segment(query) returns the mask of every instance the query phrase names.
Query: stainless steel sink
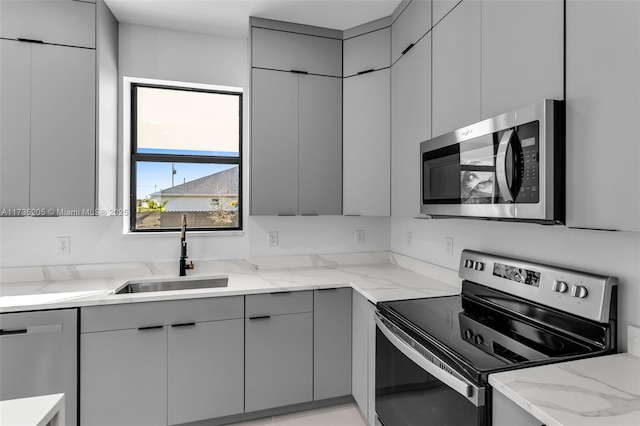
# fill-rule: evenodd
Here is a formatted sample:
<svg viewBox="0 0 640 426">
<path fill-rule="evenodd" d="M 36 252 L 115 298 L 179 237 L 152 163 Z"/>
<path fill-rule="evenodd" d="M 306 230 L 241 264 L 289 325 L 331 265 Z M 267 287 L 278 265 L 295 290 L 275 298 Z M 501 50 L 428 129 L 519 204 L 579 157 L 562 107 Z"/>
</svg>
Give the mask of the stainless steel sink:
<svg viewBox="0 0 640 426">
<path fill-rule="evenodd" d="M 227 287 L 228 281 L 228 277 L 220 277 L 216 278 L 179 279 L 154 281 L 128 282 L 116 290 L 113 294 L 141 293 L 148 292 L 170 291 L 192 289 L 201 289 Z"/>
</svg>

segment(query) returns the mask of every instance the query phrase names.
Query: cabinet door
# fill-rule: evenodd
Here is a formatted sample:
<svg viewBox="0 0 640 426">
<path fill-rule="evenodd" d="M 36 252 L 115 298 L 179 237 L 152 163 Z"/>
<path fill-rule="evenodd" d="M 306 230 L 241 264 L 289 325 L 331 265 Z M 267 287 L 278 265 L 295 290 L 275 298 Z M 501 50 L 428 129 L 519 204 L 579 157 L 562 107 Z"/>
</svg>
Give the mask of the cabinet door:
<svg viewBox="0 0 640 426">
<path fill-rule="evenodd" d="M 390 215 L 390 69 L 385 69 L 345 79 L 343 83 L 343 98 L 344 112 L 343 135 L 343 210 L 345 215 L 386 216 Z"/>
<path fill-rule="evenodd" d="M 95 50 L 59 46 L 33 44 L 32 48 L 31 137 L 31 175 L 30 208 L 92 209 L 95 205 Z"/>
<path fill-rule="evenodd" d="M 252 69 L 252 76 L 251 183 L 251 214 L 256 215 L 294 215 L 298 213 L 298 75 L 293 73 L 256 69 Z"/>
<path fill-rule="evenodd" d="M 245 411 L 249 412 L 311 401 L 313 390 L 313 313 L 279 315 L 246 320 L 245 383 Z"/>
<path fill-rule="evenodd" d="M 394 22 L 392 26 L 391 63 L 395 63 L 412 44 L 415 45 L 431 28 L 431 0 L 415 0 L 410 2 Z"/>
<path fill-rule="evenodd" d="M 567 226 L 630 231 L 640 231 L 640 169 L 638 165 L 640 158 L 640 130 L 636 124 L 640 115 L 640 45 L 638 33 L 640 26 L 640 2 L 614 1 L 600 1 L 578 2 L 571 1 L 566 3 L 566 51 L 566 104 L 567 222 Z"/>
<path fill-rule="evenodd" d="M 0 193 L 0 209 L 25 209 L 29 207 L 30 159 L 31 79 L 31 44 L 7 40 L 0 40 Z"/>
<path fill-rule="evenodd" d="M 381 69 L 390 66 L 390 55 L 391 31 L 389 27 L 381 29 L 348 39 L 344 41 L 344 77 L 352 76 L 364 71 Z"/>
<path fill-rule="evenodd" d="M 369 425 L 374 425 L 375 419 L 375 325 L 373 317 L 376 308 L 363 296 L 354 291 L 352 301 L 352 390 L 353 396 L 361 412 L 367 418 Z"/>
<path fill-rule="evenodd" d="M 459 4 L 463 0 L 432 0 L 432 15 L 433 13 L 432 22 L 433 27 L 440 22 L 454 7 Z M 474 0 L 466 0 L 466 2 L 475 2 L 480 3 L 480 1 Z"/>
<path fill-rule="evenodd" d="M 510 400 L 500 392 L 494 389 L 492 392 L 492 426 L 511 426 L 515 425 L 522 426 L 544 426 L 541 422 L 521 408 L 515 403 Z"/>
<path fill-rule="evenodd" d="M 53 1 L 47 0 L 1 0 L 0 5 L 0 37 L 14 39 L 23 38 L 41 41 L 47 43 L 88 48 L 95 48 L 95 25 L 96 19 L 95 4 L 82 1 L 60 0 Z"/>
<path fill-rule="evenodd" d="M 342 40 L 325 37 L 321 37 L 289 32 L 253 27 L 252 32 L 251 46 L 252 56 L 252 67 L 286 71 L 297 70 L 315 74 L 338 77 L 342 77 Z"/>
<path fill-rule="evenodd" d="M 52 311 L 7 313 L 0 315 L 0 328 L 3 332 L 0 336 L 0 400 L 22 398 L 59 393 L 65 393 L 65 412 L 67 425 L 74 426 L 78 424 L 77 413 L 77 373 L 78 369 L 77 348 L 77 309 L 72 309 Z"/>
<path fill-rule="evenodd" d="M 339 289 L 315 290 L 314 296 L 314 400 L 318 400 L 351 394 L 351 319 L 352 303 L 351 298 L 352 288 L 341 288 Z"/>
<path fill-rule="evenodd" d="M 81 334 L 80 342 L 81 346 L 81 424 L 95 426 L 103 425 L 108 426 L 148 425 L 154 426 L 167 424 L 167 331 L 165 326 L 161 328 L 143 330 L 133 329 Z"/>
<path fill-rule="evenodd" d="M 480 95 L 481 84 L 480 79 L 480 47 L 481 3 L 477 1 L 462 1 L 439 23 L 432 30 L 433 43 L 432 70 L 432 97 L 433 112 L 432 119 L 432 136 L 436 136 L 479 121 L 481 116 Z"/>
<path fill-rule="evenodd" d="M 299 215 L 340 215 L 342 211 L 342 79 L 332 77 L 301 75 L 299 79 L 299 139 L 298 143 L 299 155 Z"/>
<path fill-rule="evenodd" d="M 391 72 L 391 156 L 391 212 L 392 216 L 417 217 L 420 213 L 420 143 L 431 138 L 431 34 L 427 34 L 419 43 L 393 65 Z"/>
<path fill-rule="evenodd" d="M 505 1 L 501 0 L 483 0 L 482 8 L 482 119 L 489 118 L 518 107 L 536 102 L 542 99 L 564 99 L 564 94 L 564 2 L 560 0 L 541 1 L 531 0 Z"/>
<path fill-rule="evenodd" d="M 168 327 L 168 425 L 178 424 L 242 413 L 244 408 L 244 319 L 197 323 Z"/>
</svg>

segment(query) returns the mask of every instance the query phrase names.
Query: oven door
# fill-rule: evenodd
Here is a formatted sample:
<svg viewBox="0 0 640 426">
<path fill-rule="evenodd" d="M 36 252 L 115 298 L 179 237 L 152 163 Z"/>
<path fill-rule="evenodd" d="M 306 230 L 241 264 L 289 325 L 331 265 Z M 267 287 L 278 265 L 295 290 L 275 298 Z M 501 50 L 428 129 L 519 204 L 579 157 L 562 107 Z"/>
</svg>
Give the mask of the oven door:
<svg viewBox="0 0 640 426">
<path fill-rule="evenodd" d="M 376 329 L 376 380 L 375 408 L 378 420 L 384 426 L 436 425 L 441 426 L 477 425 L 487 425 L 485 405 L 485 387 L 479 387 L 459 374 L 377 311 L 375 315 Z"/>
</svg>

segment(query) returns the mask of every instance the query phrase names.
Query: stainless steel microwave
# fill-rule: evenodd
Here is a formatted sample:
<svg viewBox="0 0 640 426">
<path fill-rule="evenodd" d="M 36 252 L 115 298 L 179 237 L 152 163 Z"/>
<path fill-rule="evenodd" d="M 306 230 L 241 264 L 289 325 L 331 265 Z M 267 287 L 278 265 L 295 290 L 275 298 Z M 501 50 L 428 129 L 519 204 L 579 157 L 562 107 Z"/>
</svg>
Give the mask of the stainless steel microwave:
<svg viewBox="0 0 640 426">
<path fill-rule="evenodd" d="M 543 100 L 534 104 L 519 108 L 500 115 L 431 139 L 420 144 L 421 165 L 421 213 L 433 218 L 450 217 L 477 218 L 513 221 L 529 221 L 547 224 L 563 224 L 565 219 L 564 102 L 554 100 Z"/>
</svg>

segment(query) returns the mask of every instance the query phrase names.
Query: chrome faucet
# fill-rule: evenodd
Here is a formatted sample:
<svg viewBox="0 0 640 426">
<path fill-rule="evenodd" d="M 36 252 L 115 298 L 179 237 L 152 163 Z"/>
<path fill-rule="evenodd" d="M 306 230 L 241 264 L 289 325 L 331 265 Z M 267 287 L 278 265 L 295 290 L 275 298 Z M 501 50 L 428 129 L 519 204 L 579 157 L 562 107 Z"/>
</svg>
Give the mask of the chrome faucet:
<svg viewBox="0 0 640 426">
<path fill-rule="evenodd" d="M 186 276 L 186 269 L 194 269 L 194 265 L 191 260 L 187 265 L 186 259 L 188 258 L 187 253 L 186 231 L 187 225 L 187 217 L 184 213 L 182 217 L 181 240 L 181 251 L 179 272 L 179 276 Z"/>
</svg>

